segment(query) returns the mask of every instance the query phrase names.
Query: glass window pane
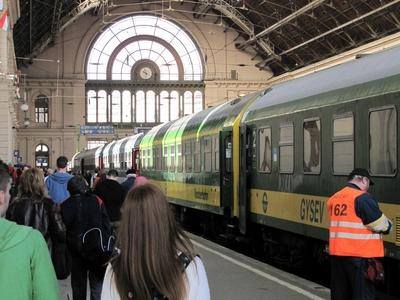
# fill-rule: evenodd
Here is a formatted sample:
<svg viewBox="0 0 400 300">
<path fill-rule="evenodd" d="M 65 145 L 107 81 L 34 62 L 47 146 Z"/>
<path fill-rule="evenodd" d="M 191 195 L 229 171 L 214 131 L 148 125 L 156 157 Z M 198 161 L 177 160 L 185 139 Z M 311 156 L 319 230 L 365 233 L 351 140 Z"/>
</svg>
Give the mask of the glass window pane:
<svg viewBox="0 0 400 300">
<path fill-rule="evenodd" d="M 146 122 L 155 122 L 155 93 L 152 91 L 148 91 L 146 97 Z"/>
<path fill-rule="evenodd" d="M 121 93 L 118 91 L 113 91 L 112 93 L 111 102 L 112 120 L 113 123 L 120 123 L 121 121 Z"/>
<path fill-rule="evenodd" d="M 320 124 L 320 120 L 313 120 L 309 121 L 305 121 L 303 124 L 303 149 L 304 153 L 303 160 L 303 168 L 304 172 L 309 173 L 319 173 L 320 171 L 321 149 Z"/>
<path fill-rule="evenodd" d="M 294 147 L 292 146 L 280 146 L 280 161 L 279 159 L 280 171 L 282 173 L 293 173 L 294 161 L 294 155 L 293 151 Z"/>
<path fill-rule="evenodd" d="M 132 103 L 131 99 L 131 95 L 130 91 L 123 91 L 122 96 L 122 122 L 126 123 L 130 123 L 131 121 L 131 116 L 132 108 L 131 103 Z"/>
<path fill-rule="evenodd" d="M 203 101 L 202 92 L 198 91 L 197 90 L 194 94 L 194 113 L 198 112 L 202 110 L 203 110 Z"/>
<path fill-rule="evenodd" d="M 353 116 L 348 116 L 350 117 L 338 118 L 334 120 L 333 129 L 333 133 L 334 137 L 339 137 L 352 136 L 353 134 Z"/>
<path fill-rule="evenodd" d="M 395 174 L 397 167 L 397 135 L 396 120 L 397 116 L 395 108 L 389 108 L 371 112 L 369 117 L 370 125 L 369 123 L 370 131 L 370 170 L 372 174 L 387 175 L 391 175 Z"/>
<path fill-rule="evenodd" d="M 136 122 L 140 123 L 141 122 L 145 122 L 145 95 L 143 91 L 138 91 L 136 94 Z"/>
<path fill-rule="evenodd" d="M 187 90 L 184 94 L 184 115 L 189 115 L 193 113 L 193 96 L 192 92 L 188 91 Z"/>
<path fill-rule="evenodd" d="M 170 98 L 168 92 L 164 91 L 160 93 L 160 122 L 163 123 L 169 121 L 169 102 Z"/>
<path fill-rule="evenodd" d="M 172 91 L 171 94 L 171 120 L 175 120 L 179 118 L 179 95 L 177 91 Z"/>
<path fill-rule="evenodd" d="M 87 122 L 96 122 L 96 117 L 97 113 L 96 108 L 97 110 L 97 101 L 96 92 L 92 90 L 87 92 L 87 116 Z"/>
<path fill-rule="evenodd" d="M 333 170 L 335 174 L 341 174 L 346 175 L 350 173 L 354 168 L 354 143 L 351 139 L 351 141 L 338 141 L 333 143 Z"/>
<path fill-rule="evenodd" d="M 271 128 L 264 128 L 259 130 L 259 171 L 262 172 L 268 172 L 268 174 L 271 170 Z"/>
<path fill-rule="evenodd" d="M 98 122 L 107 122 L 107 95 L 105 91 L 103 90 L 102 90 L 98 92 L 98 97 L 97 101 L 98 105 Z"/>
</svg>

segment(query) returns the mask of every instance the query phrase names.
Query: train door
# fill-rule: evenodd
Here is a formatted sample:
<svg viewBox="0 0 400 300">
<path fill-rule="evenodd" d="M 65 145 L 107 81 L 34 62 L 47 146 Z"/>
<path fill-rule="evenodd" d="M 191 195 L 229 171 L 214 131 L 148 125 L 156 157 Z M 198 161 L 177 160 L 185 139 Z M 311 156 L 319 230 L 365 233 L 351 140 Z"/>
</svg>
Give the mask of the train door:
<svg viewBox="0 0 400 300">
<path fill-rule="evenodd" d="M 240 144 L 239 149 L 240 152 L 239 177 L 239 228 L 241 233 L 245 234 L 247 230 L 248 215 L 249 207 L 249 190 L 250 186 L 248 185 L 251 170 L 252 156 L 252 132 L 250 128 L 245 125 L 240 128 Z"/>
<path fill-rule="evenodd" d="M 133 148 L 132 151 L 132 168 L 137 171 L 136 172 L 137 175 L 140 175 L 140 152 L 139 148 Z"/>
<path fill-rule="evenodd" d="M 233 187 L 233 179 L 232 160 L 233 156 L 232 137 L 232 130 L 226 131 L 220 131 L 220 149 L 223 149 L 220 152 L 220 192 L 221 206 L 225 208 L 224 214 L 230 216 L 232 207 Z"/>
<path fill-rule="evenodd" d="M 98 162 L 99 170 L 100 170 L 104 169 L 104 165 L 102 153 L 100 153 L 100 156 L 98 158 Z"/>
<path fill-rule="evenodd" d="M 85 173 L 85 159 L 81 159 L 81 167 L 80 165 L 81 169 L 82 170 L 80 170 L 82 175 L 86 174 Z"/>
</svg>

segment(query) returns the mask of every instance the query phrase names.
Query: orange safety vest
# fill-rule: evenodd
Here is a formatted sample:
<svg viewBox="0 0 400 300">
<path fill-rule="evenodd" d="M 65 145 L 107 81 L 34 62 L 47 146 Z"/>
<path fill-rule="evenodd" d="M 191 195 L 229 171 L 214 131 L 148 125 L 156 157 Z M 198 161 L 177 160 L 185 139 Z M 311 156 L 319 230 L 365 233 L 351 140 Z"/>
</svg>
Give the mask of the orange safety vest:
<svg viewBox="0 0 400 300">
<path fill-rule="evenodd" d="M 329 251 L 330 255 L 341 256 L 351 256 L 368 258 L 384 256 L 384 248 L 381 234 L 371 231 L 363 224 L 361 219 L 356 215 L 355 208 L 355 201 L 357 197 L 365 193 L 365 192 L 350 187 L 346 187 L 333 195 L 328 201 L 328 210 L 330 218 L 329 235 Z"/>
</svg>

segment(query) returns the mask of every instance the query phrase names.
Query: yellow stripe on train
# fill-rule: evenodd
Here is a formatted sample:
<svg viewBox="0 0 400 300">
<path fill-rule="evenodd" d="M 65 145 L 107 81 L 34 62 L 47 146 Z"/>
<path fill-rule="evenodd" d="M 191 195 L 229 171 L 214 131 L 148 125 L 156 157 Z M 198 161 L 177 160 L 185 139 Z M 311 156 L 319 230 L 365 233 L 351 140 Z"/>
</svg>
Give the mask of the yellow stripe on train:
<svg viewBox="0 0 400 300">
<path fill-rule="evenodd" d="M 250 194 L 250 212 L 254 214 L 285 220 L 301 224 L 322 228 L 328 228 L 328 216 L 327 203 L 328 197 L 324 197 L 312 195 L 299 194 L 273 191 L 256 189 L 251 189 Z M 380 203 L 380 208 L 387 217 L 393 221 L 399 216 L 395 211 L 399 212 L 400 205 Z M 394 227 L 389 235 L 384 236 L 384 240 L 395 244 L 396 240 L 395 228 Z M 395 227 L 395 222 L 393 222 L 393 226 Z"/>
<path fill-rule="evenodd" d="M 160 186 L 167 196 L 168 198 L 179 199 L 203 204 L 213 206 L 220 207 L 221 204 L 220 199 L 220 186 L 214 186 L 194 184 L 190 184 L 178 182 L 172 182 L 152 180 L 151 181 Z"/>
</svg>

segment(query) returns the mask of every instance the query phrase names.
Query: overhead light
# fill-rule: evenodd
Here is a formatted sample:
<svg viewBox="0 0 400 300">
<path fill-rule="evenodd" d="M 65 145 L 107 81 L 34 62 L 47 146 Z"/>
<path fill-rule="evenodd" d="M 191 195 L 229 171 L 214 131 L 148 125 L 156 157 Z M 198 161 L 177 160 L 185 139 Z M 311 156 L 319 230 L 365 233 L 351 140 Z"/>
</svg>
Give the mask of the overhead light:
<svg viewBox="0 0 400 300">
<path fill-rule="evenodd" d="M 30 123 L 29 119 L 26 119 L 23 124 L 25 125 L 23 126 L 27 126 L 26 127 L 30 125 Z"/>
</svg>

